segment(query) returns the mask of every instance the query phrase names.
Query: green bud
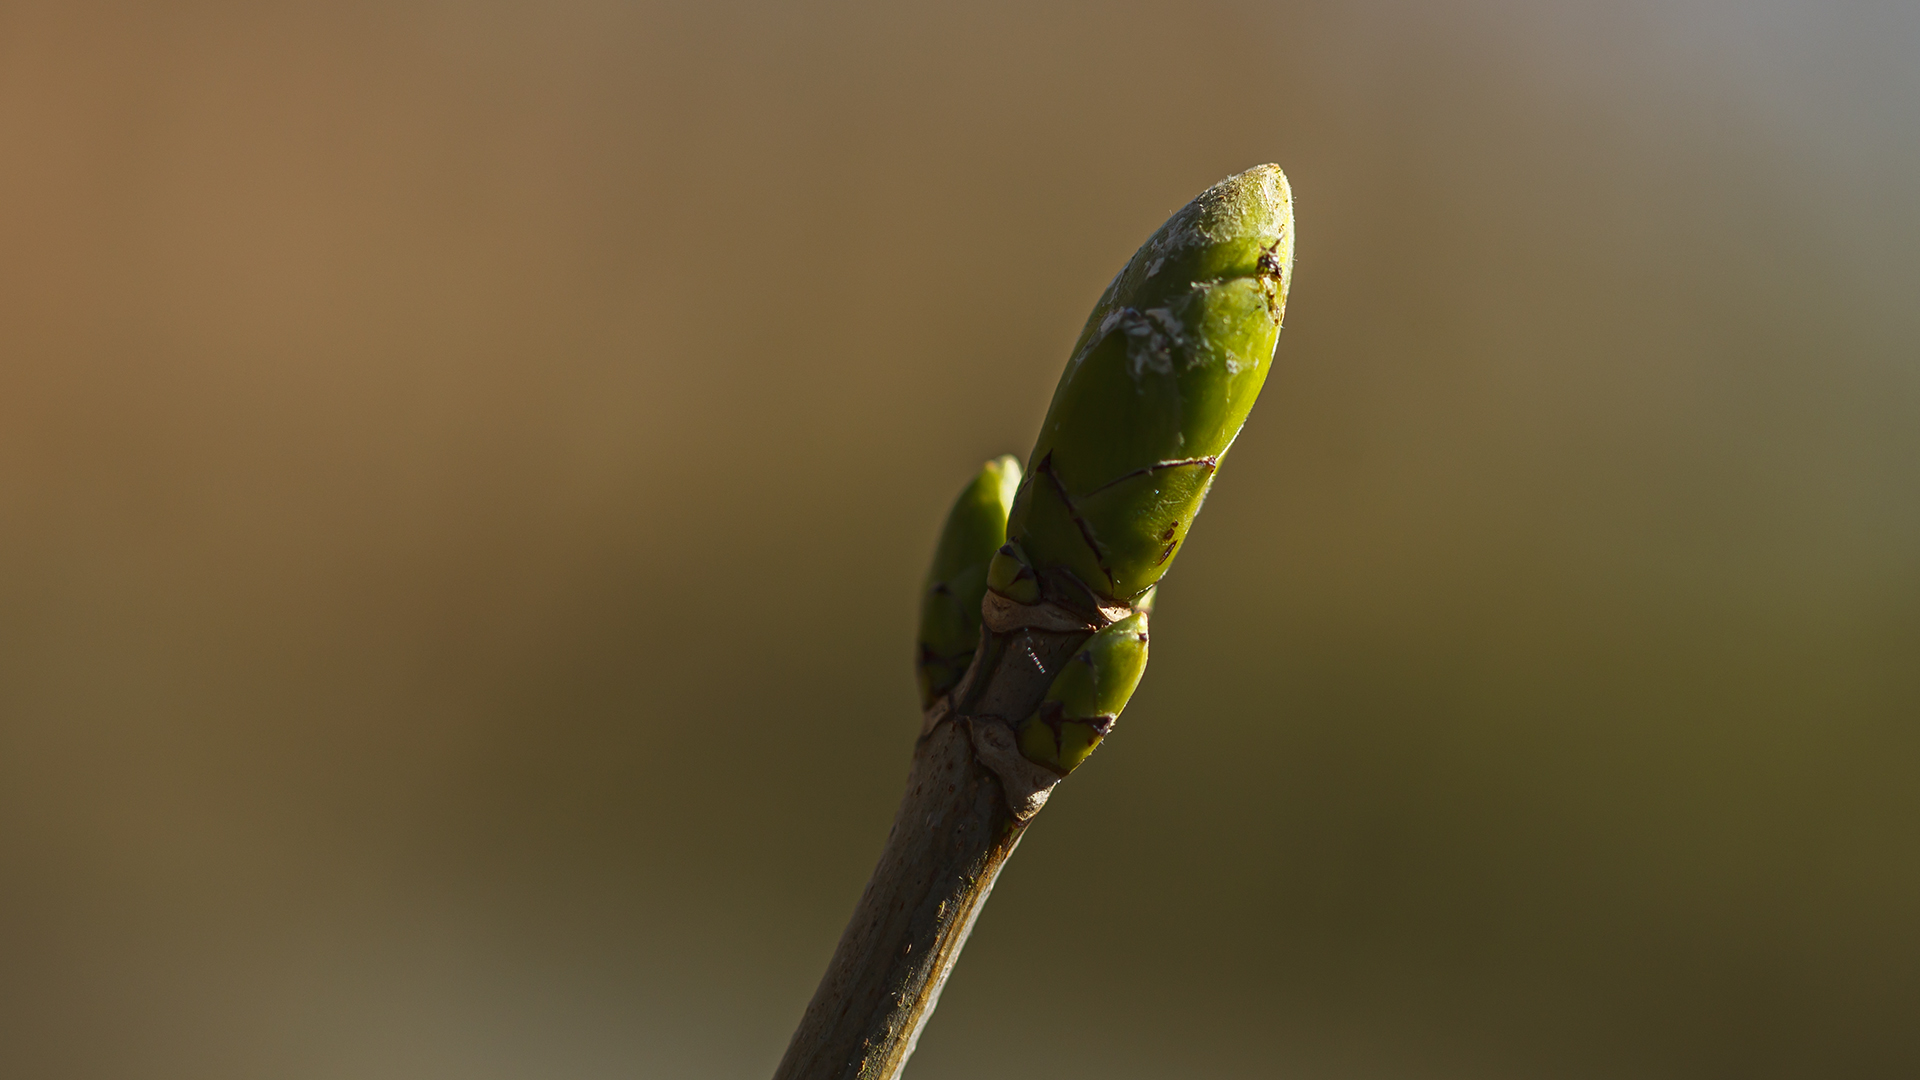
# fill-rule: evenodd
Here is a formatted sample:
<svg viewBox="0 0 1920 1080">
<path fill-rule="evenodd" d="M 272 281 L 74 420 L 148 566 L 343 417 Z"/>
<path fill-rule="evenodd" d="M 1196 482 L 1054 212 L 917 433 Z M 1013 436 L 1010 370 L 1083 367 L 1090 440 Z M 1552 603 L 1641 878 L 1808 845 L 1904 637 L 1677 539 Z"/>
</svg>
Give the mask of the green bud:
<svg viewBox="0 0 1920 1080">
<path fill-rule="evenodd" d="M 1017 544 L 1007 543 L 995 553 L 987 568 L 987 588 L 1016 602 L 1029 604 L 1038 602 L 1040 595 L 1038 579 L 1028 559 Z"/>
<path fill-rule="evenodd" d="M 1064 776 L 1086 759 L 1113 725 L 1139 683 L 1148 659 L 1147 616 L 1138 612 L 1098 631 L 1060 670 L 1037 709 L 1015 731 L 1023 756 Z"/>
<path fill-rule="evenodd" d="M 1183 543 L 1221 460 L 1239 431 L 1266 377 L 1282 320 L 1294 249 L 1290 189 L 1279 167 L 1267 164 L 1229 178 L 1207 190 L 1162 225 L 1110 284 L 1086 324 L 1053 398 L 1013 508 L 1008 531 L 1041 578 L 1067 572 L 1104 602 L 1127 603 L 1157 582 Z"/>
<path fill-rule="evenodd" d="M 1008 510 L 1022 472 L 1018 460 L 1009 455 L 987 462 L 979 474 L 962 492 L 947 517 L 922 594 L 916 667 L 923 709 L 958 684 L 971 662 L 980 639 L 981 607 L 987 584 L 987 565 L 1004 542 Z"/>
</svg>

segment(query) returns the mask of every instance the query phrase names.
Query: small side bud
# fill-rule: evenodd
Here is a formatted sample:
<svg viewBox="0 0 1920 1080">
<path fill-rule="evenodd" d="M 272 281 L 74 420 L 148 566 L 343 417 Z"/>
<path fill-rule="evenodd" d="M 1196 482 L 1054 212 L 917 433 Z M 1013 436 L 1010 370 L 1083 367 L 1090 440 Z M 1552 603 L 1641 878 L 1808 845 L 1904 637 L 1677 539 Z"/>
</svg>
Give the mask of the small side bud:
<svg viewBox="0 0 1920 1080">
<path fill-rule="evenodd" d="M 1037 577 L 1023 550 L 1016 544 L 1008 543 L 1000 548 L 993 556 L 987 571 L 987 589 L 1018 603 L 1033 604 L 1038 602 L 1041 594 Z"/>
<path fill-rule="evenodd" d="M 1138 612 L 1099 631 L 1061 668 L 1036 711 L 1017 728 L 1016 736 L 1022 755 L 1064 777 L 1084 761 L 1111 729 L 1139 683 L 1148 660 L 1148 630 L 1145 612 Z"/>
<path fill-rule="evenodd" d="M 1005 527 L 1010 505 L 1021 476 L 1020 462 L 1009 454 L 988 462 L 959 496 L 945 522 L 922 593 L 916 659 L 916 670 L 923 710 L 956 686 L 969 668 L 980 640 L 981 606 L 987 586 L 988 564 L 1005 541 Z"/>
</svg>

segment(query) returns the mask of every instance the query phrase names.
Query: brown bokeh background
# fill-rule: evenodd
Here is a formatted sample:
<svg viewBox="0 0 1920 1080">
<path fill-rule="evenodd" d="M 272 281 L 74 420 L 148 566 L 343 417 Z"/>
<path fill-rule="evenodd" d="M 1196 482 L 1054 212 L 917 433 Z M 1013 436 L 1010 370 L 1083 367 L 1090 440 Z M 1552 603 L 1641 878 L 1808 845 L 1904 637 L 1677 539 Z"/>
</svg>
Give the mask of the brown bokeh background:
<svg viewBox="0 0 1920 1080">
<path fill-rule="evenodd" d="M 1272 159 L 1293 178 L 1302 235 L 1288 326 L 1268 389 L 1161 599 L 1153 667 L 1116 737 L 1054 800 L 1004 877 L 910 1070 L 911 1077 L 1645 1078 L 1888 1077 L 1920 1075 L 1920 151 L 1920 20 L 1911 4 L 1585 3 L 464 4 L 409 2 L 294 6 L 7 4 L 0 31 L 0 1072 L 23 1078 L 758 1078 L 774 1064 L 883 839 L 916 724 L 908 652 L 918 576 L 945 503 L 983 457 L 1028 446 L 1068 345 L 1105 280 L 1166 214 L 1220 176 Z"/>
</svg>

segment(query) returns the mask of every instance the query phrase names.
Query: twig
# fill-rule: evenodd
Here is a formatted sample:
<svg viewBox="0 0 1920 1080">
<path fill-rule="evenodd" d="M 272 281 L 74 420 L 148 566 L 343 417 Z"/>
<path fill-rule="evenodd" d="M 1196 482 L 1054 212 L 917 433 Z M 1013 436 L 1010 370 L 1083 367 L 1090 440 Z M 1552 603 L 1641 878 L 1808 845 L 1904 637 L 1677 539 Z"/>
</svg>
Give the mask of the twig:
<svg viewBox="0 0 1920 1080">
<path fill-rule="evenodd" d="M 909 779 L 884 851 L 776 1073 L 775 1080 L 894 1080 L 908 1059 L 995 879 L 1049 794 L 1106 737 L 1138 682 L 1147 660 L 1147 619 L 1157 583 L 1184 541 L 1217 471 L 1265 380 L 1282 319 L 1292 263 L 1292 199 L 1283 173 L 1269 164 L 1223 180 L 1167 220 L 1114 279 L 1087 323 L 1057 390 L 1024 475 L 1011 457 L 989 463 L 960 497 L 943 531 L 923 598 L 918 663 L 925 716 Z"/>
</svg>

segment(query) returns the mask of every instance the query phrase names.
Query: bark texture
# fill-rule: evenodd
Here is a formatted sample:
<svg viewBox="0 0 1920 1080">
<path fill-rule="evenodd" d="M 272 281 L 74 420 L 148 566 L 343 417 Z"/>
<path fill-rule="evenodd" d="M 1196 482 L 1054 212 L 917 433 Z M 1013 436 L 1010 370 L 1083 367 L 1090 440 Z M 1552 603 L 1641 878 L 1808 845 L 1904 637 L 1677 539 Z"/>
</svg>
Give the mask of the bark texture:
<svg viewBox="0 0 1920 1080">
<path fill-rule="evenodd" d="M 895 1076 L 905 1061 L 984 900 L 1024 829 L 1007 807 L 997 777 L 976 762 L 965 725 L 942 722 L 916 747 L 913 767 L 884 852 L 778 1071 L 775 1080 L 870 1080 Z"/>
</svg>

